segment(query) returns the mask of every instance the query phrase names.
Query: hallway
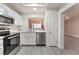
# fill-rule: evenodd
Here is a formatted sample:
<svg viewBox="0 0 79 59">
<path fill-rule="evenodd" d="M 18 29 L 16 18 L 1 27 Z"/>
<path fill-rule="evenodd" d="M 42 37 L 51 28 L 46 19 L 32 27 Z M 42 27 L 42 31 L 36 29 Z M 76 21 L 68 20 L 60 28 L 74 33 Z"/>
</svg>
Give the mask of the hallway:
<svg viewBox="0 0 79 59">
<path fill-rule="evenodd" d="M 65 45 L 64 54 L 71 54 L 72 55 L 79 54 L 79 38 L 69 37 L 71 36 L 66 36 L 64 37 L 65 41 L 65 44 L 64 47 Z"/>
<path fill-rule="evenodd" d="M 65 36 L 65 49 L 70 49 L 79 50 L 79 38 L 69 37 L 71 36 Z"/>
</svg>

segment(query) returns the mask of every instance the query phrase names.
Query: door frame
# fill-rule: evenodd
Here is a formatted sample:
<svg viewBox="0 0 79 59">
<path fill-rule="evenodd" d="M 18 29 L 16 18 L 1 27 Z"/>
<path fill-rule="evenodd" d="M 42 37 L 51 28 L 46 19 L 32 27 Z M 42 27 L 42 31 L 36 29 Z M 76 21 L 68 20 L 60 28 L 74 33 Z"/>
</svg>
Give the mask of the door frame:
<svg viewBox="0 0 79 59">
<path fill-rule="evenodd" d="M 59 13 L 58 17 L 59 15 L 59 36 L 58 43 L 57 47 L 60 49 L 64 49 L 64 14 L 62 14 L 77 3 L 69 3 L 67 4 L 60 9 L 58 15 Z"/>
</svg>

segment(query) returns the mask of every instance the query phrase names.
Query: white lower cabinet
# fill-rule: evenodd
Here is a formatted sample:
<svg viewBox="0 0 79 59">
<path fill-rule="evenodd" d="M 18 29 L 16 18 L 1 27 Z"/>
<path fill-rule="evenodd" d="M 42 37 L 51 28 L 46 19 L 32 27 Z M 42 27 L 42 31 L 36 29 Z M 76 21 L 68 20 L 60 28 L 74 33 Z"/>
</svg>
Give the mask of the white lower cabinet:
<svg viewBox="0 0 79 59">
<path fill-rule="evenodd" d="M 47 32 L 46 37 L 46 46 L 56 46 L 56 43 L 55 34 L 51 32 Z"/>
<path fill-rule="evenodd" d="M 21 45 L 36 45 L 36 33 L 26 32 L 25 33 L 21 33 Z"/>
<path fill-rule="evenodd" d="M 0 39 L 0 55 L 3 55 L 3 39 Z"/>
</svg>

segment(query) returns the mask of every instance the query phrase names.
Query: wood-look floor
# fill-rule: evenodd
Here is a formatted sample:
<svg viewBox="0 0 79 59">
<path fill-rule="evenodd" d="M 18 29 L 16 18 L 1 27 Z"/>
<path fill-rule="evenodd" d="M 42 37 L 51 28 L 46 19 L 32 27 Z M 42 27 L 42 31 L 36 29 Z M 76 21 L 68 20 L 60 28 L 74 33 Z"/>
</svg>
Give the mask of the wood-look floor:
<svg viewBox="0 0 79 59">
<path fill-rule="evenodd" d="M 65 42 L 64 40 L 65 44 L 64 47 L 65 45 L 65 49 L 70 49 L 79 50 L 79 38 L 69 37 L 71 36 L 65 36 Z"/>
<path fill-rule="evenodd" d="M 62 54 L 73 55 L 79 55 L 79 38 L 69 37 L 71 36 L 65 36 L 64 39 L 65 40 L 64 43 L 65 43 L 64 46 L 65 47 L 63 52 L 65 52 Z"/>
<path fill-rule="evenodd" d="M 55 47 L 51 47 L 39 46 L 22 46 L 20 50 L 16 55 L 79 55 L 79 39 L 77 38 L 76 38 L 65 36 L 65 46 L 64 44 L 65 48 L 64 50 L 59 50 L 59 49 Z"/>
</svg>

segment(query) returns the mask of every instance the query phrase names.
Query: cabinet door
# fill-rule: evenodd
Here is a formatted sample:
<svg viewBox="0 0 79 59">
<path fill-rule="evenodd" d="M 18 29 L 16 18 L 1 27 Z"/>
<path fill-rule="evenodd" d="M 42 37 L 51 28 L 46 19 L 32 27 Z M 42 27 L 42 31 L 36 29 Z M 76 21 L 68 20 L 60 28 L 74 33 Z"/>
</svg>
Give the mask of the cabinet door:
<svg viewBox="0 0 79 59">
<path fill-rule="evenodd" d="M 21 33 L 21 44 L 24 45 L 36 45 L 36 33 Z"/>
<path fill-rule="evenodd" d="M 17 25 L 22 25 L 22 23 L 23 21 L 21 16 L 17 15 L 15 16 L 14 17 L 16 26 Z"/>
<path fill-rule="evenodd" d="M 46 35 L 46 46 L 56 46 L 56 39 L 54 39 L 55 36 L 53 32 L 48 32 Z"/>
</svg>

